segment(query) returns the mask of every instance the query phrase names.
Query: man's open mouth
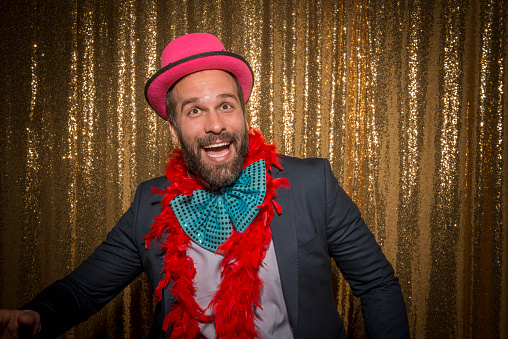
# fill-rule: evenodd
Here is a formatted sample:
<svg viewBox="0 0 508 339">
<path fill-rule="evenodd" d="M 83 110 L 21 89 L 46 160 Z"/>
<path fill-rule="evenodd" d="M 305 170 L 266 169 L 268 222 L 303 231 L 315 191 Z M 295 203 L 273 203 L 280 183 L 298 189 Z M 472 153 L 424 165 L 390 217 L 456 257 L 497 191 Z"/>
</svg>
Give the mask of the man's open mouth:
<svg viewBox="0 0 508 339">
<path fill-rule="evenodd" d="M 228 141 L 229 142 L 224 142 L 213 144 L 206 145 L 202 147 L 209 157 L 213 158 L 217 158 L 225 156 L 229 153 L 231 143 Z"/>
</svg>

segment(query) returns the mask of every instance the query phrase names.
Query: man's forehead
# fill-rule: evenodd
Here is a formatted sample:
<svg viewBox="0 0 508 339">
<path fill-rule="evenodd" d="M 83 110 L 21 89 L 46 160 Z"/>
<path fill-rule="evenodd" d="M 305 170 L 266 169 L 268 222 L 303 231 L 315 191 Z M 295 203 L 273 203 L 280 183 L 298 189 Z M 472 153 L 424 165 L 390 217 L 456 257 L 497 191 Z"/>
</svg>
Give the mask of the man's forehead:
<svg viewBox="0 0 508 339">
<path fill-rule="evenodd" d="M 188 75 L 178 81 L 173 87 L 173 91 L 176 96 L 177 101 L 194 102 L 217 99 L 232 98 L 239 102 L 237 86 L 233 76 L 227 72 L 220 70 L 205 70 Z"/>
</svg>

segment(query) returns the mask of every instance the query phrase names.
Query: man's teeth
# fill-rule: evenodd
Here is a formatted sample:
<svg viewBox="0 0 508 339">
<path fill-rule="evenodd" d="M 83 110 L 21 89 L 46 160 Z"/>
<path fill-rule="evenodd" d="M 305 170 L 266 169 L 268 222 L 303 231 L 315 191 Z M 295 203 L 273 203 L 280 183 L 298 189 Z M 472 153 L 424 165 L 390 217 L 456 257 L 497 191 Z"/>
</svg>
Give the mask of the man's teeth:
<svg viewBox="0 0 508 339">
<path fill-rule="evenodd" d="M 223 143 L 212 144 L 204 146 L 203 148 L 208 149 L 221 147 L 226 146 L 230 143 L 226 142 L 221 142 Z"/>
<path fill-rule="evenodd" d="M 209 157 L 213 158 L 217 158 L 222 157 L 228 154 L 229 152 L 229 142 L 221 142 L 223 143 L 212 144 L 204 146 L 203 147 L 207 153 Z M 223 148 L 222 150 L 220 149 Z"/>
</svg>

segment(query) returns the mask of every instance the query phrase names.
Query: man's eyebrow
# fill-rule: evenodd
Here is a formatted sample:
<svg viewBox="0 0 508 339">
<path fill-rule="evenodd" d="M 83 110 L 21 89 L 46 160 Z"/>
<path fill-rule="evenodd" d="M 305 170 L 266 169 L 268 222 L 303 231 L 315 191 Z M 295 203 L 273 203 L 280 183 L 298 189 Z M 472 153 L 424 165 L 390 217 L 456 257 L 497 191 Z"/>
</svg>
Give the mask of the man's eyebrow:
<svg viewBox="0 0 508 339">
<path fill-rule="evenodd" d="M 223 94 L 219 95 L 218 94 L 217 98 L 231 98 L 235 100 L 237 102 L 239 101 L 238 97 L 236 95 L 228 93 Z"/>
<path fill-rule="evenodd" d="M 181 105 L 180 111 L 183 110 L 184 107 L 189 104 L 194 103 L 200 100 L 198 99 L 200 98 L 195 97 L 194 98 L 190 98 L 186 100 L 183 101 Z"/>
<path fill-rule="evenodd" d="M 183 101 L 181 105 L 181 109 L 179 110 L 183 110 L 183 109 L 186 105 L 195 103 L 201 100 L 197 97 L 192 97 L 194 98 L 190 98 Z M 236 95 L 228 93 L 223 93 L 225 94 L 221 94 L 216 97 L 218 99 L 231 98 L 235 100 L 238 104 L 239 100 L 238 97 Z"/>
</svg>

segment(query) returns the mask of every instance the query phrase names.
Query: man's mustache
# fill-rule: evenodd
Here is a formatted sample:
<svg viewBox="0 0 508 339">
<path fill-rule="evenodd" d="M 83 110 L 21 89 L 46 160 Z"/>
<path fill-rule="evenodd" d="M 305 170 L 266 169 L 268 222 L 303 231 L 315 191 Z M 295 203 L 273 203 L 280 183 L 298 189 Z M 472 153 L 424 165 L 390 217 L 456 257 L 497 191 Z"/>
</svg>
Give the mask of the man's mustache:
<svg viewBox="0 0 508 339">
<path fill-rule="evenodd" d="M 237 134 L 228 132 L 224 132 L 217 135 L 209 135 L 205 137 L 199 138 L 195 141 L 198 147 L 202 147 L 218 141 L 233 143 L 237 142 L 239 140 L 239 136 Z"/>
</svg>

